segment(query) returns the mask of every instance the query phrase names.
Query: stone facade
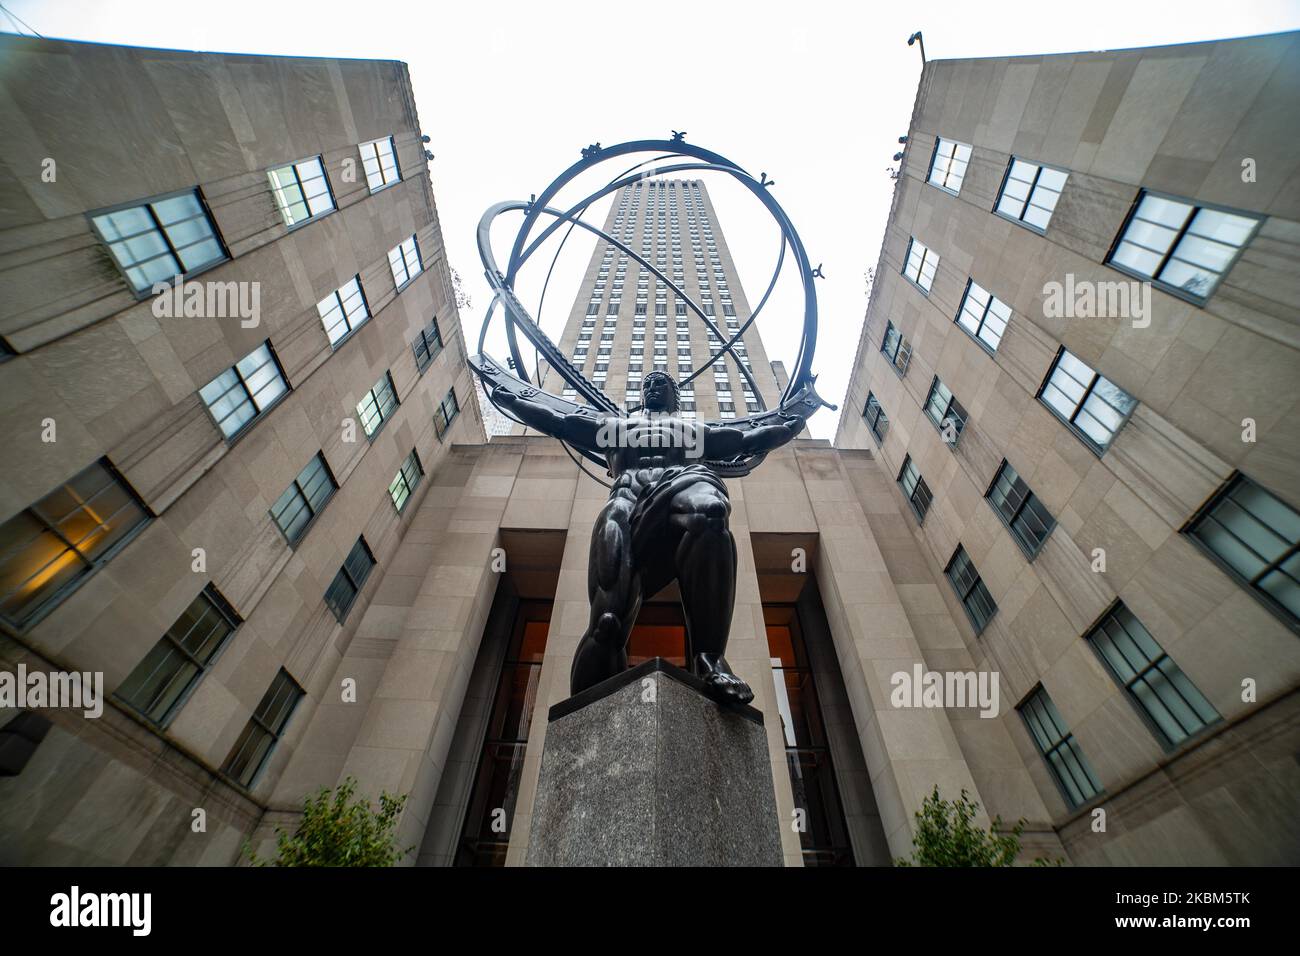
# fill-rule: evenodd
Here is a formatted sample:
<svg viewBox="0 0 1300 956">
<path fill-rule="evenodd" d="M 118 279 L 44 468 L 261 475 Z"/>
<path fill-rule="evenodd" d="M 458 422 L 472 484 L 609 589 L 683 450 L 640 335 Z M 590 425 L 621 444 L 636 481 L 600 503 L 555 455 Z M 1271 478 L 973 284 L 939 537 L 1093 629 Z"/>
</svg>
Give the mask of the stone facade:
<svg viewBox="0 0 1300 956">
<path fill-rule="evenodd" d="M 1294 507 L 1300 503 L 1300 444 L 1296 440 L 1300 344 L 1300 171 L 1292 136 L 1279 121 L 1300 92 L 1300 34 L 1283 35 L 1117 52 L 928 63 L 924 72 L 836 445 L 869 450 L 884 468 L 871 476 L 879 500 L 904 500 L 896 479 L 908 455 L 934 496 L 921 525 L 907 509 L 888 534 L 914 556 L 908 566 L 938 576 L 960 543 L 998 606 L 995 616 L 976 637 L 951 586 L 941 583 L 931 605 L 946 634 L 944 649 L 925 647 L 927 663 L 953 652 L 1001 673 L 1004 698 L 1016 704 L 1041 683 L 1099 776 L 1104 793 L 1083 807 L 1068 807 L 1014 709 L 1003 715 L 1022 796 L 1043 801 L 1032 820 L 1053 825 L 1076 863 L 1295 863 L 1300 855 L 1295 809 L 1299 647 L 1294 631 L 1180 533 L 1207 500 L 1237 471 Z M 1131 279 L 1105 262 L 1141 188 L 1262 218 L 1257 231 L 1207 300 L 1197 303 L 1155 285 L 1147 326 L 1135 317 L 1061 317 L 1048 303 L 1051 282 L 1100 283 Z M 1083 637 L 1118 598 L 1221 714 L 1222 721 L 1174 749 L 1164 749 Z M 1103 454 L 1095 453 L 1036 398 L 1061 345 L 1134 397 L 1138 405 Z M 1044 234 L 993 212 L 1012 156 L 1069 173 Z M 1004 458 L 1058 522 L 1040 551 L 1028 560 L 984 496 Z M 956 321 L 969 278 L 1011 306 L 1011 319 L 996 350 L 981 344 Z M 936 375 L 969 413 L 958 442 L 949 445 L 923 410 Z M 939 137 L 973 149 L 958 194 L 927 181 Z M 1019 812 L 1003 802 L 1008 782 L 980 752 L 963 746 L 990 811 Z M 926 292 L 903 273 L 912 236 L 940 255 L 932 286 Z M 881 351 L 889 322 L 912 344 L 905 375 Z M 863 419 L 869 392 L 889 417 L 882 443 Z M 1091 827 L 1098 807 L 1109 815 L 1106 833 Z M 1243 699 L 1243 680 L 1255 683 L 1254 699 Z"/>
<path fill-rule="evenodd" d="M 1295 810 L 1299 656 L 1293 630 L 1189 542 L 1183 525 L 1236 469 L 1295 503 L 1297 158 L 1284 133 L 1297 88 L 1296 35 L 1120 52 L 927 65 L 837 442 L 799 438 L 729 485 L 740 568 L 728 657 L 761 711 L 783 862 L 805 864 L 769 633 L 772 608 L 799 608 L 853 862 L 881 866 L 910 852 L 915 813 L 935 785 L 949 798 L 966 789 L 991 817 L 1026 820 L 1023 854 L 1083 863 L 1295 863 L 1300 856 Z M 410 865 L 455 864 L 500 681 L 514 605 L 533 600 L 549 608 L 547 640 L 525 699 L 531 726 L 513 771 L 508 842 L 498 862 L 526 863 L 550 706 L 567 698 L 571 657 L 588 620 L 587 561 L 593 522 L 608 492 L 545 436 L 485 434 L 469 374 L 409 82 L 402 64 L 182 53 L 3 38 L 0 57 L 9 64 L 0 151 L 0 293 L 6 360 L 0 362 L 3 518 L 19 514 L 96 459 L 107 457 L 152 515 L 131 541 L 67 588 L 39 619 L 0 635 L 0 667 L 102 671 L 112 694 L 206 585 L 216 589 L 239 617 L 238 627 L 175 714 L 160 727 L 116 699 L 93 721 L 72 710 L 41 709 L 53 726 L 22 767 L 0 778 L 0 863 L 237 864 L 245 840 L 265 852 L 311 791 L 355 775 L 366 795 L 407 794 L 398 834 Z M 1115 278 L 1103 261 L 1140 186 L 1263 215 L 1259 231 L 1203 305 L 1154 289 L 1152 324 L 1046 318 L 1043 283 L 1062 277 Z M 204 277 L 264 283 L 259 327 L 228 319 L 162 319 L 131 293 L 92 231 L 86 213 L 198 185 L 231 256 Z M 1223 718 L 1176 748 L 1163 749 L 1083 637 L 1118 597 L 1135 614 Z M 1137 398 L 1138 407 L 1099 456 L 1035 399 L 1061 344 Z M 233 441 L 224 441 L 197 390 L 269 337 L 291 390 Z M 1068 806 L 1014 706 L 1042 684 L 1105 790 L 1083 806 Z M 893 679 L 919 665 L 934 671 L 998 672 L 1002 704 L 991 720 L 974 707 L 896 707 Z M 991 213 L 1012 154 L 1070 171 L 1045 235 Z M 250 785 L 224 771 L 225 759 L 281 668 L 305 691 Z M 1031 562 L 981 497 L 1005 457 L 1058 521 Z M 268 167 L 320 155 L 338 210 L 287 230 L 266 180 Z M 267 512 L 317 451 L 340 486 L 305 536 L 290 548 Z M 968 276 L 1012 306 L 1007 334 L 992 354 L 954 324 Z M 374 317 L 331 349 L 315 303 L 358 274 Z M 960 542 L 998 608 L 977 636 L 943 570 Z M 392 134 L 402 181 L 374 193 L 341 173 L 363 142 Z M 323 598 L 359 534 L 378 562 L 341 624 Z M 400 403 L 373 441 L 344 439 L 361 396 L 388 370 Z M 973 146 L 967 178 L 956 196 L 926 183 L 936 136 Z M 969 412 L 960 441 L 949 447 L 921 410 L 937 373 Z M 605 391 L 622 401 L 636 285 L 630 266 Z M 900 273 L 913 234 L 942 257 L 928 296 Z M 753 331 L 745 336 L 761 395 L 772 405 L 785 376 Z M 895 479 L 909 454 L 935 495 L 920 525 Z M 414 233 L 425 270 L 398 291 L 387 253 Z M 560 343 L 572 355 L 604 255 L 600 243 Z M 900 378 L 879 353 L 887 320 L 913 343 L 911 364 Z M 388 486 L 413 448 L 426 474 L 400 512 Z M 446 346 L 421 373 L 411 343 L 436 315 Z M 740 322 L 748 308 L 706 193 L 702 193 Z M 880 444 L 860 416 L 870 390 L 892 422 Z M 699 378 L 698 416 L 717 417 L 711 374 Z M 434 414 L 452 388 L 463 411 L 444 428 Z M 653 367 L 654 294 L 647 295 L 646 367 Z M 692 321 L 692 363 L 699 368 L 708 342 Z M 1241 157 L 1257 160 L 1257 182 L 1241 183 Z M 1256 420 L 1256 442 L 1240 441 L 1243 417 Z M 57 422 L 57 441 L 41 441 L 45 418 Z M 1106 572 L 1092 570 L 1094 548 L 1106 549 Z M 1256 680 L 1256 700 L 1241 700 L 1244 677 Z M 668 354 L 677 354 L 671 305 Z"/>
<path fill-rule="evenodd" d="M 40 619 L 0 635 L 0 662 L 9 669 L 101 671 L 111 695 L 207 585 L 218 591 L 242 622 L 164 729 L 113 700 L 97 720 L 50 710 L 54 727 L 18 776 L 0 778 L 0 856 L 2 862 L 233 863 L 255 825 L 346 770 L 369 776 L 364 741 L 354 757 L 314 745 L 310 729 L 331 721 L 339 666 L 357 679 L 383 675 L 388 645 L 371 634 L 400 578 L 374 573 L 341 625 L 322 598 L 360 534 L 383 569 L 397 566 L 422 533 L 414 514 L 440 481 L 451 441 L 483 441 L 407 69 L 397 62 L 260 57 L 133 49 L 5 36 L 0 41 L 5 70 L 0 185 L 5 224 L 0 234 L 0 331 L 9 357 L 0 364 L 0 440 L 7 450 L 0 478 L 0 511 L 9 520 L 102 456 L 109 460 L 152 517 L 112 559 L 64 589 Z M 87 213 L 197 186 L 231 258 L 203 274 L 202 281 L 260 283 L 260 318 L 251 328 L 238 318 L 158 317 L 152 298 L 137 299 L 93 232 Z M 224 439 L 198 390 L 269 338 L 290 388 L 287 394 L 231 441 Z M 281 667 L 306 692 L 251 788 L 231 780 L 220 767 Z M 268 184 L 268 167 L 321 156 L 338 209 L 288 230 Z M 339 488 L 292 548 L 268 511 L 316 453 L 322 453 Z M 317 310 L 317 302 L 358 274 L 373 318 L 332 347 Z M 357 144 L 392 135 L 401 180 L 371 195 Z M 369 442 L 358 423 L 357 402 L 388 371 L 399 405 Z M 390 481 L 414 448 L 427 475 L 401 514 L 387 493 Z M 387 252 L 414 233 L 425 269 L 398 291 Z M 421 372 L 411 342 L 437 316 L 446 348 Z M 434 409 L 453 388 L 463 409 L 443 435 L 435 428 Z M 409 790 L 422 770 L 414 760 L 395 774 Z M 194 808 L 207 812 L 207 833 L 191 831 Z"/>
</svg>

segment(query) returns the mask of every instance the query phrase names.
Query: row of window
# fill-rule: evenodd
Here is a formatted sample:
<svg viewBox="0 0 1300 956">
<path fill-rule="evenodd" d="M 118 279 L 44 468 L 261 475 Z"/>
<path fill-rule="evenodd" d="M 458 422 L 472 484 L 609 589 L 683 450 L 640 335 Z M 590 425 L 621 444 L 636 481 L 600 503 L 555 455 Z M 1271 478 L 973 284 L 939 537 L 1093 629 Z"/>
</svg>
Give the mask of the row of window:
<svg viewBox="0 0 1300 956">
<path fill-rule="evenodd" d="M 1199 304 L 1205 302 L 1260 227 L 1261 216 L 1200 204 L 1185 198 L 1160 194 L 1143 189 L 1139 192 L 1104 262 L 1120 271 L 1151 282 L 1169 292 Z M 1008 164 L 992 211 L 1040 233 L 1046 231 L 1070 173 L 1066 171 L 1013 156 Z M 932 154 L 926 181 L 942 190 L 958 196 L 972 153 L 971 146 L 939 137 Z M 905 263 L 904 272 L 926 292 L 930 289 L 937 260 L 926 259 L 927 248 L 914 241 Z"/>
<path fill-rule="evenodd" d="M 1181 530 L 1206 554 L 1293 629 L 1300 629 L 1300 512 L 1242 474 L 1234 475 Z M 1005 458 L 985 491 L 985 497 L 1029 561 L 1033 561 L 1056 525 L 1054 517 Z M 935 426 L 959 433 L 965 421 L 965 414 L 936 376 L 925 411 Z M 897 479 L 918 520 L 923 523 L 933 496 L 908 454 Z M 862 414 L 877 443 L 883 444 L 890 422 L 877 396 L 870 391 Z M 1087 414 L 1090 399 L 1081 396 L 1100 394 L 1092 382 L 1092 392 L 1077 382 L 1079 396 L 1070 400 L 1077 416 Z M 971 615 L 977 634 L 987 620 Z M 1107 427 L 1094 419 L 1096 429 Z"/>
<path fill-rule="evenodd" d="M 132 488 L 106 459 L 99 460 L 0 525 L 0 620 L 16 631 L 28 627 L 66 597 L 85 578 L 109 561 L 152 517 Z M 317 452 L 269 509 L 272 520 L 291 546 L 297 546 L 339 487 L 323 453 Z M 372 439 L 399 405 L 388 372 L 357 404 L 365 435 Z M 393 502 L 399 513 L 424 472 L 414 450 L 390 485 Z M 434 426 L 440 440 L 461 409 L 452 388 L 434 410 Z"/>
<path fill-rule="evenodd" d="M 1084 637 L 1160 745 L 1168 752 L 1221 720 L 1221 716 L 1124 603 L 1118 601 Z M 1103 792 L 1099 779 L 1041 683 L 1017 708 L 1064 799 L 1071 808 L 1079 808 Z"/>
<path fill-rule="evenodd" d="M 190 276 L 229 259 L 230 255 L 197 188 L 88 213 L 93 229 L 109 251 L 134 293 L 140 297 L 146 296 L 157 282 L 170 282 L 177 276 Z M 267 174 L 272 195 L 286 225 L 293 229 L 336 210 L 337 206 L 320 155 L 270 169 Z M 391 136 L 359 145 L 371 194 L 401 180 Z"/>
<path fill-rule="evenodd" d="M 1096 454 L 1102 455 L 1136 408 L 1136 399 L 1063 347 L 1058 352 L 1038 392 L 1037 398 L 1065 424 Z M 1010 309 L 971 280 L 968 284 L 966 294 L 955 321 L 991 349 L 995 349 L 1010 318 Z M 967 420 L 967 412 L 937 374 L 932 381 L 924 407 L 927 415 L 953 447 Z M 911 344 L 891 322 L 887 323 L 880 350 L 900 377 L 906 374 L 912 351 Z"/>
</svg>

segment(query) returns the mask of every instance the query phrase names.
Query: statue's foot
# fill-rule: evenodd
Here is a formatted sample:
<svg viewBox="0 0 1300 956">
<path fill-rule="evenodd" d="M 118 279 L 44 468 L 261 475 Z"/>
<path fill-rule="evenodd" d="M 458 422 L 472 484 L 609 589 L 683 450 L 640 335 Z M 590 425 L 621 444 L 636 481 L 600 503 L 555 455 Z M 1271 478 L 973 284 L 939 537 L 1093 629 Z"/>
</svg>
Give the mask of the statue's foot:
<svg viewBox="0 0 1300 956">
<path fill-rule="evenodd" d="M 731 671 L 725 659 L 717 655 L 703 653 L 695 655 L 693 665 L 693 673 L 704 681 L 709 696 L 721 703 L 748 704 L 753 700 L 754 694 L 751 688 Z"/>
</svg>

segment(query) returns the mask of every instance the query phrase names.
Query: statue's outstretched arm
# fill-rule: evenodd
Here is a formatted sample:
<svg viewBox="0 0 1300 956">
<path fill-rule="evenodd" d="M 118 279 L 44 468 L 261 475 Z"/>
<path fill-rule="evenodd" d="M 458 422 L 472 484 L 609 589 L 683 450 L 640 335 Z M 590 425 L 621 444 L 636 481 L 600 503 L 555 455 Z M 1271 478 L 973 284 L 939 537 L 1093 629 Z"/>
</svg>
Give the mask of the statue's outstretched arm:
<svg viewBox="0 0 1300 956">
<path fill-rule="evenodd" d="M 525 424 L 545 434 L 562 439 L 578 446 L 595 450 L 597 445 L 596 438 L 600 420 L 591 414 L 566 414 L 547 405 L 521 396 L 516 393 L 501 389 L 493 396 L 494 400 Z"/>
<path fill-rule="evenodd" d="M 804 427 L 805 421 L 797 416 L 778 424 L 765 425 L 746 430 L 725 426 L 711 425 L 705 426 L 704 449 L 706 458 L 717 461 L 724 461 L 742 454 L 756 454 L 772 450 L 785 444 L 798 435 Z"/>
<path fill-rule="evenodd" d="M 559 436 L 563 430 L 566 416 L 541 403 L 532 401 L 506 389 L 502 388 L 496 391 L 493 396 L 494 401 L 505 408 L 513 415 L 525 424 L 545 434 Z"/>
</svg>

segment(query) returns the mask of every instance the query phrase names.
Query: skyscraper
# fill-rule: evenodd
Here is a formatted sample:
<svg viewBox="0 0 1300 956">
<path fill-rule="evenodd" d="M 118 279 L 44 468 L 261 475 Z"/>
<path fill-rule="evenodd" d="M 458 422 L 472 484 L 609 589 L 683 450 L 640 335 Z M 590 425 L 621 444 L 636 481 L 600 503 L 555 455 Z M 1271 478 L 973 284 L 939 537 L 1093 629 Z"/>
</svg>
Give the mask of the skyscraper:
<svg viewBox="0 0 1300 956">
<path fill-rule="evenodd" d="M 776 406 L 779 388 L 755 324 L 735 345 L 735 357 L 726 357 L 702 372 L 705 362 L 724 342 L 653 273 L 615 245 L 598 241 L 559 343 L 566 355 L 613 399 L 630 409 L 640 406 L 640 381 L 653 368 L 670 373 L 681 386 L 683 415 L 717 420 L 740 417 L 760 411 L 759 394 L 768 408 Z M 691 297 L 727 340 L 737 332 L 752 313 L 706 187 L 698 180 L 645 179 L 623 187 L 614 197 L 603 230 L 640 255 Z M 543 384 L 570 399 L 573 394 L 552 376 Z"/>
</svg>

